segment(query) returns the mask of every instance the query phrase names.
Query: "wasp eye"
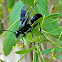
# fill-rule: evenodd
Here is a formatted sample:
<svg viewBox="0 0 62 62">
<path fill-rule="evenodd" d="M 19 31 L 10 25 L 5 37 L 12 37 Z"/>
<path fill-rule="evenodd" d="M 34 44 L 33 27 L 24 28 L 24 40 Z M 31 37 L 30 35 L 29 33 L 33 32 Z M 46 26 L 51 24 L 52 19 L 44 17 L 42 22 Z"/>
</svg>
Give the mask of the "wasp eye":
<svg viewBox="0 0 62 62">
<path fill-rule="evenodd" d="M 17 30 L 15 33 L 18 34 Z"/>
</svg>

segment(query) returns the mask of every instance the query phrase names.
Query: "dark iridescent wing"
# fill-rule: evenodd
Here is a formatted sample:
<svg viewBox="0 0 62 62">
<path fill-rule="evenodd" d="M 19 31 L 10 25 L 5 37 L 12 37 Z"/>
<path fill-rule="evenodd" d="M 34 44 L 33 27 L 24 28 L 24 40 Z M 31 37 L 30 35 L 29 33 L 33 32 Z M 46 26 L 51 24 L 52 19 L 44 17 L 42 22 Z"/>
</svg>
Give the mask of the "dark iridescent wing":
<svg viewBox="0 0 62 62">
<path fill-rule="evenodd" d="M 20 26 L 22 24 L 25 18 L 26 14 L 26 12 L 28 8 L 26 5 L 24 5 L 21 11 L 20 20 Z"/>
</svg>

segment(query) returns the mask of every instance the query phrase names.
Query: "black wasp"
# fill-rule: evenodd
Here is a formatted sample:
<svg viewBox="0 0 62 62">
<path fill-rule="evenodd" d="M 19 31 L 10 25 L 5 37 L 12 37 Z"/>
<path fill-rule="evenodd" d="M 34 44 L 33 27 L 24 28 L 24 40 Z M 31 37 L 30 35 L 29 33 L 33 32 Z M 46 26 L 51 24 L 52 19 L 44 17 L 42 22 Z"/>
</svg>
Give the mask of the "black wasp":
<svg viewBox="0 0 62 62">
<path fill-rule="evenodd" d="M 29 16 L 32 11 L 36 5 L 38 3 L 35 3 L 35 4 L 31 10 L 26 17 L 27 6 L 25 4 L 23 7 L 21 11 L 20 20 L 20 25 L 17 31 L 15 32 L 13 32 L 17 38 L 18 37 L 19 37 L 20 34 L 24 34 L 22 35 L 25 36 L 26 32 L 31 32 L 31 28 L 33 28 L 39 23 L 36 23 L 33 27 L 31 26 L 35 21 L 41 17 L 43 16 L 40 14 L 36 14 L 33 16 L 32 16 L 30 20 L 31 24 L 29 22 Z M 4 30 L 2 31 L 6 31 L 8 30 Z M 13 31 L 9 31 L 11 32 Z M 40 29 L 41 31 L 41 28 Z"/>
<path fill-rule="evenodd" d="M 25 6 L 23 6 L 22 10 L 21 10 L 20 26 L 19 26 L 19 29 L 16 32 L 14 32 L 17 38 L 20 34 L 23 34 L 23 36 L 25 36 L 26 32 L 31 32 L 31 28 L 34 28 L 38 23 L 34 25 L 33 27 L 31 26 L 36 20 L 43 16 L 41 14 L 35 14 L 34 16 L 31 17 L 31 20 L 30 20 L 31 24 L 27 22 L 29 22 L 29 16 L 32 11 L 37 3 L 33 7 L 30 12 L 28 13 L 27 17 L 26 17 L 27 6 L 25 5 Z M 26 17 L 26 18 L 25 17 Z"/>
</svg>

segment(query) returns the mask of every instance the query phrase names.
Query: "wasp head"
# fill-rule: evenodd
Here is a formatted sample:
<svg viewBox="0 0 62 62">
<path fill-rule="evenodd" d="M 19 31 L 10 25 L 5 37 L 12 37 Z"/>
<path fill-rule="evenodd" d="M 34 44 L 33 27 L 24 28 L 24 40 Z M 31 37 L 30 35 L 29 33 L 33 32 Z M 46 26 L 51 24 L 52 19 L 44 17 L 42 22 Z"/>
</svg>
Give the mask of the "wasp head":
<svg viewBox="0 0 62 62">
<path fill-rule="evenodd" d="M 18 31 L 14 32 L 14 33 L 16 37 L 17 39 L 18 37 L 20 34 L 20 33 L 21 32 Z"/>
</svg>

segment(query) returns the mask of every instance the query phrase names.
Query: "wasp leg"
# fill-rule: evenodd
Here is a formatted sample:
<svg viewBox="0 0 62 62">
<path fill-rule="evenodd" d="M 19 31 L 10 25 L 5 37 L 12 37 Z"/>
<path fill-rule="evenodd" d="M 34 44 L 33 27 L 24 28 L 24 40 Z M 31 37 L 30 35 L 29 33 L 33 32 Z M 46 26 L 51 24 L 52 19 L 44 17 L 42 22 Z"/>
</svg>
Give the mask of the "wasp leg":
<svg viewBox="0 0 62 62">
<path fill-rule="evenodd" d="M 40 22 L 36 23 L 33 27 L 33 28 L 37 26 L 39 23 L 40 29 L 40 33 L 41 31 L 41 29 Z"/>
<path fill-rule="evenodd" d="M 34 39 L 32 31 L 30 31 L 32 35 L 33 40 Z"/>
<path fill-rule="evenodd" d="M 23 44 L 24 46 L 24 41 L 22 37 Z"/>
<path fill-rule="evenodd" d="M 50 42 L 45 36 L 42 32 L 41 30 L 41 26 L 39 21 L 38 23 L 36 23 L 33 27 L 33 28 L 37 26 L 39 23 L 40 28 L 40 32 L 41 32 L 44 38 Z"/>
<path fill-rule="evenodd" d="M 24 41 L 23 37 L 27 34 L 24 33 L 22 37 L 23 45 L 24 48 Z"/>
<path fill-rule="evenodd" d="M 30 28 L 27 32 L 31 32 L 32 36 L 33 40 L 34 39 L 33 34 Z M 31 28 L 32 28 L 32 27 L 31 26 Z"/>
<path fill-rule="evenodd" d="M 40 33 L 41 32 L 44 38 L 50 42 L 45 36 L 42 32 L 41 30 L 41 26 L 39 22 L 40 29 Z"/>
</svg>

